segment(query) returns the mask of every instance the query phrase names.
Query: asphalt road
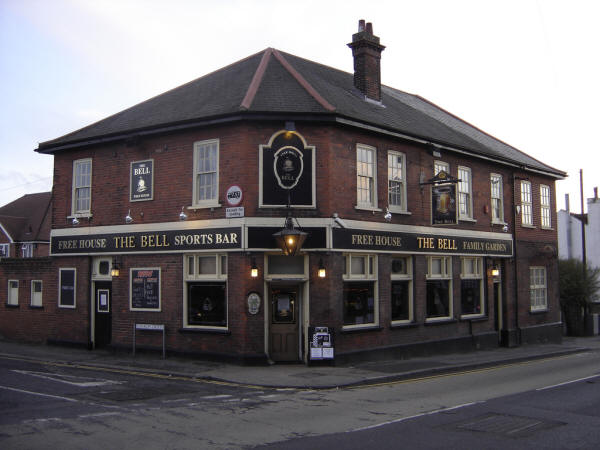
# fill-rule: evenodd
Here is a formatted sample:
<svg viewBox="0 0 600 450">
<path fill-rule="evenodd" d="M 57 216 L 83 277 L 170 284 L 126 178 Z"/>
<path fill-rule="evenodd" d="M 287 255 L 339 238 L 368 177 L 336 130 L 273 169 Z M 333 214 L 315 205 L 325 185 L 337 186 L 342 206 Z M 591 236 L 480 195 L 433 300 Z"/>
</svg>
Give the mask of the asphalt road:
<svg viewBox="0 0 600 450">
<path fill-rule="evenodd" d="M 258 389 L 247 386 L 116 370 L 104 370 L 23 361 L 18 358 L 0 358 L 0 449 L 72 448 L 138 448 L 151 449 L 202 448 L 237 449 L 267 444 L 266 448 L 340 448 L 597 448 L 600 441 L 600 352 L 585 353 L 499 367 L 349 389 L 323 390 L 294 390 Z"/>
</svg>

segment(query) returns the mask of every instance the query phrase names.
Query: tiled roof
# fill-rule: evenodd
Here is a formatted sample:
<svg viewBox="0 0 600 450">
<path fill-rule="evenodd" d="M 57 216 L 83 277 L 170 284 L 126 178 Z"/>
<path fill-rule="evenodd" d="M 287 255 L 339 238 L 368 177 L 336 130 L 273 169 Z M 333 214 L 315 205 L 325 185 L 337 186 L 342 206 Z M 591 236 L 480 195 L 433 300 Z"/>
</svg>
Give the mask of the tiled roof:
<svg viewBox="0 0 600 450">
<path fill-rule="evenodd" d="M 254 114 L 298 115 L 302 114 L 327 116 L 331 119 L 361 126 L 367 126 L 413 138 L 421 141 L 499 160 L 528 169 L 539 170 L 562 178 L 566 174 L 539 161 L 493 137 L 422 98 L 382 85 L 382 103 L 365 100 L 363 95 L 355 88 L 352 74 L 270 48 L 246 58 L 65 136 L 39 144 L 37 152 L 52 153 L 59 150 L 138 134 L 153 133 L 174 127 L 195 126 L 206 121 L 248 117 Z"/>
<path fill-rule="evenodd" d="M 0 207 L 0 224 L 14 242 L 18 242 L 49 241 L 50 233 L 50 212 L 51 192 L 43 192 L 45 193 L 28 194 L 4 206 Z"/>
</svg>

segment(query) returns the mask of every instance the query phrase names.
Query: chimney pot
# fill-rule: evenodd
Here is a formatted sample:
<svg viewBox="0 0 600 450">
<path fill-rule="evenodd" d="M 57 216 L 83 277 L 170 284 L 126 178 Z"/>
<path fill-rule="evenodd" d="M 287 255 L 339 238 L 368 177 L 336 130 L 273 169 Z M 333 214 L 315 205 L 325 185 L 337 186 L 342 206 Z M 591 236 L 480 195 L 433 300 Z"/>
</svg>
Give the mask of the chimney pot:
<svg viewBox="0 0 600 450">
<path fill-rule="evenodd" d="M 354 62 L 354 86 L 367 98 L 377 101 L 381 101 L 381 74 L 380 66 L 381 52 L 386 48 L 380 42 L 379 37 L 373 35 L 373 27 L 371 22 L 367 23 L 365 31 L 365 20 L 360 19 L 359 22 L 359 31 L 352 36 L 352 42 L 348 44 L 352 51 Z"/>
<path fill-rule="evenodd" d="M 598 199 L 598 187 L 594 187 L 594 198 L 597 199 Z"/>
</svg>

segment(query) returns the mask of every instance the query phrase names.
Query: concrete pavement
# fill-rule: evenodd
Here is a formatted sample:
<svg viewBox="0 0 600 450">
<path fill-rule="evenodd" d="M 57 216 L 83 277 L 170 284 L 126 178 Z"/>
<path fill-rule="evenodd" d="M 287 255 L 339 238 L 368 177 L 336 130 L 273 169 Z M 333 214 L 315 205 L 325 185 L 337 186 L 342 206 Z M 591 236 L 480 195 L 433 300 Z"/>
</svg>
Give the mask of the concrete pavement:
<svg viewBox="0 0 600 450">
<path fill-rule="evenodd" d="M 284 388 L 311 389 L 327 389 L 388 382 L 429 376 L 541 359 L 576 353 L 600 351 L 600 337 L 565 337 L 561 344 L 526 345 L 515 348 L 500 348 L 462 353 L 455 353 L 408 359 L 358 363 L 354 365 L 320 366 L 308 366 L 301 364 L 277 364 L 269 366 L 243 366 L 222 362 L 208 361 L 184 357 L 167 356 L 164 361 L 159 354 L 151 353 L 135 354 L 105 350 L 91 351 L 77 348 L 19 343 L 0 340 L 0 356 L 56 364 L 67 364 L 73 366 L 102 368 L 108 370 L 166 374 L 174 376 L 194 378 L 239 385 Z"/>
</svg>

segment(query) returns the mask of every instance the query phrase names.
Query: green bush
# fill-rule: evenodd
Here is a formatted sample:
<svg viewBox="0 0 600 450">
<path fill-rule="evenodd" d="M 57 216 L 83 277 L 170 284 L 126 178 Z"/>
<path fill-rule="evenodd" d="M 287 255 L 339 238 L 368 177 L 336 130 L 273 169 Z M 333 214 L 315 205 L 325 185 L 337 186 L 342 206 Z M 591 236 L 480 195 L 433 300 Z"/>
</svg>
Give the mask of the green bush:
<svg viewBox="0 0 600 450">
<path fill-rule="evenodd" d="M 558 266 L 559 270 L 559 293 L 562 306 L 585 306 L 590 302 L 594 300 L 600 288 L 600 269 L 587 267 L 586 276 L 584 276 L 583 264 L 580 260 L 572 259 L 561 259 Z"/>
</svg>

